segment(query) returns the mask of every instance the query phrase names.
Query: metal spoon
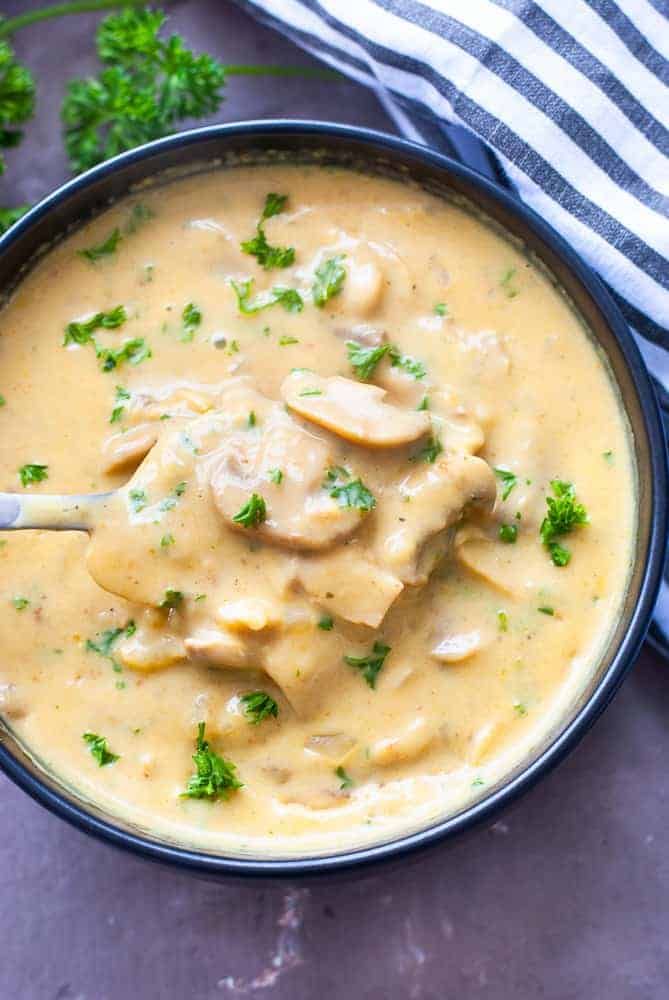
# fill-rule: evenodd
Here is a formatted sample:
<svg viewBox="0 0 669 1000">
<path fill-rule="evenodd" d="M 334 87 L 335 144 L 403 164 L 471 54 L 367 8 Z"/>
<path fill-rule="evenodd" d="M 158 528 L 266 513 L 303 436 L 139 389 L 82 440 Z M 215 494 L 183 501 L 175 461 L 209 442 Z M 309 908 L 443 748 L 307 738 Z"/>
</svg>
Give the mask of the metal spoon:
<svg viewBox="0 0 669 1000">
<path fill-rule="evenodd" d="M 0 492 L 0 530 L 29 529 L 91 531 L 93 526 L 93 510 L 111 497 L 113 493 L 77 495 L 17 494 Z"/>
</svg>

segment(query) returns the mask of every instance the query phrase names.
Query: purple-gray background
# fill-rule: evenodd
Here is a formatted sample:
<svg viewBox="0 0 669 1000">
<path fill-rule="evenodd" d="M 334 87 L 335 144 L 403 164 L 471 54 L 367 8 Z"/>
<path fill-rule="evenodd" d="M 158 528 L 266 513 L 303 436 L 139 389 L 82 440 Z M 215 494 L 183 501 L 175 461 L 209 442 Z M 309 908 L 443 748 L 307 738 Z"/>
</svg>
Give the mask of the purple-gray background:
<svg viewBox="0 0 669 1000">
<path fill-rule="evenodd" d="M 361 881 L 304 887 L 217 886 L 148 865 L 88 839 L 45 812 L 0 776 L 0 1000 L 201 1000 L 270 996 L 275 1000 L 457 1000 L 479 997 L 515 1000 L 657 1000 L 669 994 L 669 851 L 664 838 L 669 819 L 666 771 L 669 754 L 669 673 L 658 657 L 646 649 L 615 702 L 569 760 L 495 824 L 408 867 Z M 37 198 L 67 175 L 57 124 L 64 75 L 79 75 L 93 69 L 92 34 L 97 18 L 83 14 L 24 30 L 14 42 L 39 79 L 39 112 L 21 149 L 11 153 L 1 200 L 4 205 Z M 392 129 L 373 96 L 349 83 L 232 79 L 220 118 L 319 117 Z M 307 57 L 223 1 L 186 0 L 171 5 L 173 23 L 196 48 L 206 49 L 229 63 L 258 62 L 309 64 Z M 42 4 L 25 0 L 4 0 L 3 13 L 10 15 Z"/>
</svg>

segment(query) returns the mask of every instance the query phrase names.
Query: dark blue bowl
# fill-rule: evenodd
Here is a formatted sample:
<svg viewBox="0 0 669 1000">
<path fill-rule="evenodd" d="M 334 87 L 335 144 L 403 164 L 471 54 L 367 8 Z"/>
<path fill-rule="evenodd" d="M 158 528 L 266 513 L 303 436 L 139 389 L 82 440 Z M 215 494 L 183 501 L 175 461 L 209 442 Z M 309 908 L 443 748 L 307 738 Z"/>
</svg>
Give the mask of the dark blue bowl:
<svg viewBox="0 0 669 1000">
<path fill-rule="evenodd" d="M 435 193 L 456 194 L 522 242 L 539 258 L 574 303 L 608 360 L 631 425 L 639 480 L 638 535 L 634 567 L 625 604 L 600 666 L 571 715 L 530 758 L 474 804 L 419 831 L 365 848 L 345 850 L 332 855 L 272 860 L 222 856 L 175 845 L 109 815 L 84 800 L 32 760 L 8 728 L 0 726 L 0 766 L 12 780 L 49 809 L 86 832 L 152 860 L 209 875 L 273 878 L 323 875 L 402 857 L 438 844 L 473 827 L 507 805 L 564 758 L 607 705 L 634 661 L 647 629 L 661 579 L 667 524 L 667 474 L 665 441 L 653 388 L 638 350 L 621 315 L 597 277 L 539 216 L 482 176 L 444 156 L 403 140 L 370 130 L 317 122 L 291 121 L 255 121 L 203 128 L 175 135 L 114 158 L 60 188 L 37 205 L 0 240 L 0 282 L 9 290 L 42 249 L 139 183 L 169 171 L 191 171 L 228 163 L 294 161 L 342 165 L 414 182 Z"/>
</svg>

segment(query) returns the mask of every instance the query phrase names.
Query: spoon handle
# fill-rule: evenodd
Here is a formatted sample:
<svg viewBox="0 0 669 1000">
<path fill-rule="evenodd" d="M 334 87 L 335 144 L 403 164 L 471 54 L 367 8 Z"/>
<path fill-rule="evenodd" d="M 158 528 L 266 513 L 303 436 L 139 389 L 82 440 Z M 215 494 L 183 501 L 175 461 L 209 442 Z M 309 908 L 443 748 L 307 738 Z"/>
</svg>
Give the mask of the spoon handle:
<svg viewBox="0 0 669 1000">
<path fill-rule="evenodd" d="M 57 495 L 35 494 L 13 494 L 0 492 L 0 530 L 26 529 L 69 530 L 90 531 L 92 525 L 91 510 L 94 503 L 106 495 Z"/>
</svg>

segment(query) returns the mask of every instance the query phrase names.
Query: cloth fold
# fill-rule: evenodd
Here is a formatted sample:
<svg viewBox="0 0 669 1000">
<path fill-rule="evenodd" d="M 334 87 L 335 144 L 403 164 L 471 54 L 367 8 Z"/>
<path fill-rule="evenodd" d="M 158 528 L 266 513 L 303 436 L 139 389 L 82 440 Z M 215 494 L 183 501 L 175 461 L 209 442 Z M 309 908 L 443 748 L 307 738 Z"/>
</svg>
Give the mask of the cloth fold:
<svg viewBox="0 0 669 1000">
<path fill-rule="evenodd" d="M 466 0 L 237 0 L 238 4 L 344 74 L 377 91 L 401 134 L 458 156 L 509 187 L 566 238 L 602 279 L 628 322 L 659 388 L 660 405 L 669 414 L 669 61 L 669 0 Z M 669 654 L 669 582 L 664 584 L 651 636 Z"/>
</svg>

